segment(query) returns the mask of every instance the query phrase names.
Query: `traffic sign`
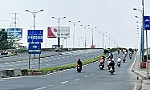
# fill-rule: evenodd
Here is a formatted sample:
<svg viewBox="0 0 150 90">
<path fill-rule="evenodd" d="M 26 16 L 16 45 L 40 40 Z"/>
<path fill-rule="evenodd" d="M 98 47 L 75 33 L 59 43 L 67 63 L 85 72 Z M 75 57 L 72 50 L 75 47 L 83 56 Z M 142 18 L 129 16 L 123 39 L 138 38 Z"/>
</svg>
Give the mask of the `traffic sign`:
<svg viewBox="0 0 150 90">
<path fill-rule="evenodd" d="M 28 54 L 41 54 L 41 43 L 30 43 L 28 49 Z"/>
<path fill-rule="evenodd" d="M 28 30 L 28 41 L 29 43 L 34 42 L 43 42 L 43 30 Z"/>
<path fill-rule="evenodd" d="M 150 30 L 150 16 L 144 16 L 144 24 L 145 30 Z"/>
</svg>

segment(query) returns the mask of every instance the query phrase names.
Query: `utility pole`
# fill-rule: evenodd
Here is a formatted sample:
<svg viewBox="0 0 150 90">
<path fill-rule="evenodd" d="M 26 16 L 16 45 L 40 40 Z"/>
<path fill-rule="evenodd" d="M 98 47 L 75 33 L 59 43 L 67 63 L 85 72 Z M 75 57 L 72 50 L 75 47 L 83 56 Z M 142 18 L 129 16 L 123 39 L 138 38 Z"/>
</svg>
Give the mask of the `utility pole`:
<svg viewBox="0 0 150 90">
<path fill-rule="evenodd" d="M 19 13 L 12 13 L 15 15 L 14 20 L 14 24 L 13 22 L 15 29 L 16 27 L 17 22 L 16 24 L 17 21 L 17 14 Z"/>
<path fill-rule="evenodd" d="M 15 46 L 16 42 L 15 39 L 16 41 L 16 33 L 15 35 L 16 30 L 17 20 L 18 19 L 17 16 L 18 13 L 12 13 L 14 14 L 13 23 L 14 28 L 12 42 L 13 40 L 13 47 L 17 47 Z"/>
</svg>

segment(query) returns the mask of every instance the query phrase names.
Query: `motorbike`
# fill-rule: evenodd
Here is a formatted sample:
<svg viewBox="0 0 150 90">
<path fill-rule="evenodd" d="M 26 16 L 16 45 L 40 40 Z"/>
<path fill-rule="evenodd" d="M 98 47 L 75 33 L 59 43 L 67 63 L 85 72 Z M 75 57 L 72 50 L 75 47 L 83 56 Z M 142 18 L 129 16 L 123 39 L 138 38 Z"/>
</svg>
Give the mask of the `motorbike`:
<svg viewBox="0 0 150 90">
<path fill-rule="evenodd" d="M 131 53 L 129 56 L 130 60 L 132 57 Z"/>
<path fill-rule="evenodd" d="M 122 62 L 117 62 L 117 66 L 120 67 L 121 63 Z"/>
<path fill-rule="evenodd" d="M 112 75 L 114 72 L 114 71 L 112 67 L 113 66 L 109 66 L 109 71 Z"/>
<path fill-rule="evenodd" d="M 126 61 L 126 59 L 123 59 L 124 64 Z"/>
<path fill-rule="evenodd" d="M 130 54 L 129 58 L 131 59 L 132 57 Z"/>
<path fill-rule="evenodd" d="M 80 72 L 81 72 L 82 68 L 82 66 L 78 64 L 77 67 L 77 71 Z"/>
<path fill-rule="evenodd" d="M 102 70 L 104 67 L 104 63 L 100 63 L 99 66 L 100 69 Z"/>
</svg>

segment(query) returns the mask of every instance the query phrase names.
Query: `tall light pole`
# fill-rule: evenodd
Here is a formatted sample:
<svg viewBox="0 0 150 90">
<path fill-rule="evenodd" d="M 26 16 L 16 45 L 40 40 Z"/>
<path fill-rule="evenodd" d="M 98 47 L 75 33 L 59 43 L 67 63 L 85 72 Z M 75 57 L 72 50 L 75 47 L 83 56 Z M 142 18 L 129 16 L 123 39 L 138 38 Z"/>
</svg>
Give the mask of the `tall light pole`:
<svg viewBox="0 0 150 90">
<path fill-rule="evenodd" d="M 42 12 L 44 10 L 42 9 L 38 11 L 33 10 L 35 11 L 24 10 L 31 13 L 32 13 L 34 17 L 33 22 L 34 26 L 33 24 L 34 28 L 35 31 L 35 19 L 36 15 L 38 12 Z"/>
<path fill-rule="evenodd" d="M 82 39 L 82 37 L 79 37 L 78 40 L 78 47 L 80 47 L 80 39 Z"/>
<path fill-rule="evenodd" d="M 73 49 L 75 45 L 75 25 L 81 21 L 74 22 L 70 21 L 69 22 L 73 23 L 74 27 L 74 31 L 73 38 Z"/>
<path fill-rule="evenodd" d="M 59 17 L 55 18 L 57 17 L 52 17 L 52 18 L 57 20 L 58 22 L 58 34 L 57 32 L 58 38 L 58 53 L 60 53 L 60 21 L 61 19 L 65 19 L 66 17 L 59 18 L 61 17 Z"/>
<path fill-rule="evenodd" d="M 35 21 L 36 15 L 38 12 L 42 12 L 44 10 L 42 9 L 38 11 L 33 10 L 35 11 L 24 10 L 27 12 L 29 12 L 33 14 L 34 18 L 33 19 L 33 23 L 34 29 L 35 31 Z M 29 55 L 29 70 L 30 68 L 30 59 L 31 55 Z M 39 70 L 40 68 L 40 58 L 39 59 Z M 34 56 L 35 58 L 35 53 Z M 40 57 L 40 53 L 39 56 Z"/>
<path fill-rule="evenodd" d="M 99 30 L 98 32 L 98 48 L 99 46 L 99 41 L 100 37 L 99 39 L 100 34 L 99 36 L 100 32 Z"/>
<path fill-rule="evenodd" d="M 105 48 L 104 43 L 104 39 L 105 33 L 102 33 L 103 38 L 102 39 L 103 43 L 102 41 L 103 48 Z"/>
<path fill-rule="evenodd" d="M 107 34 L 106 36 L 107 32 L 104 32 L 104 35 L 107 37 L 109 36 Z M 105 48 L 107 48 L 107 38 L 106 39 L 106 43 Z"/>
<path fill-rule="evenodd" d="M 87 26 L 79 25 L 82 26 L 85 30 L 85 51 L 86 49 L 86 28 L 91 25 L 85 25 Z"/>
<path fill-rule="evenodd" d="M 104 33 L 102 33 L 102 30 L 98 31 L 100 30 L 96 30 L 98 33 L 98 48 L 100 46 L 99 41 L 100 41 L 100 37 L 99 37 L 101 32 L 102 35 L 102 48 L 104 45 L 103 46 L 104 42 Z"/>
<path fill-rule="evenodd" d="M 142 58 L 142 62 L 144 62 L 144 57 L 143 59 L 144 55 L 144 35 L 145 25 L 144 21 L 145 23 L 144 18 L 144 0 L 142 0 L 142 10 L 139 10 L 135 8 L 132 10 L 136 10 L 141 12 L 142 14 L 142 24 L 141 37 L 141 48 Z M 149 78 L 149 70 L 148 69 L 149 69 L 148 65 L 149 67 L 148 62 L 148 49 L 147 47 L 147 78 Z M 147 35 L 146 36 L 147 38 Z"/>
<path fill-rule="evenodd" d="M 144 62 L 143 58 L 144 54 L 144 0 L 142 0 L 142 2 L 143 10 L 138 9 L 134 8 L 132 9 L 138 11 L 142 14 L 142 18 L 141 18 L 137 16 L 134 17 L 139 18 L 142 20 L 142 24 L 141 27 L 142 25 L 141 30 L 141 43 L 140 47 L 141 45 L 140 49 L 140 53 L 142 54 L 140 54 L 142 61 L 143 62 Z"/>
<path fill-rule="evenodd" d="M 108 34 L 109 44 L 109 49 L 110 47 L 110 36 L 111 38 L 110 34 Z"/>
<path fill-rule="evenodd" d="M 98 27 L 91 27 L 93 28 L 88 28 L 92 30 L 92 43 L 91 48 L 94 48 L 93 41 L 93 30 Z"/>
</svg>

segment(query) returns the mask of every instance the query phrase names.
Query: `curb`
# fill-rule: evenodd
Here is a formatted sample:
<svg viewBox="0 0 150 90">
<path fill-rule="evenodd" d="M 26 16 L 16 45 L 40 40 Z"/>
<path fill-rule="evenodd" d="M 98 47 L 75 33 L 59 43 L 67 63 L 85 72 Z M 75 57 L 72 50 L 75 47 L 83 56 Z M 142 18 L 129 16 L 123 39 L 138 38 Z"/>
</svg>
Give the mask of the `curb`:
<svg viewBox="0 0 150 90">
<path fill-rule="evenodd" d="M 137 52 L 135 56 L 135 58 L 133 64 L 131 66 L 130 71 L 136 75 L 137 75 L 137 80 L 136 84 L 134 86 L 133 90 L 141 90 L 142 86 L 142 80 L 139 80 L 138 81 L 139 77 L 142 79 L 145 77 L 136 71 L 134 71 L 133 67 L 135 63 L 137 54 L 139 53 Z"/>
</svg>

